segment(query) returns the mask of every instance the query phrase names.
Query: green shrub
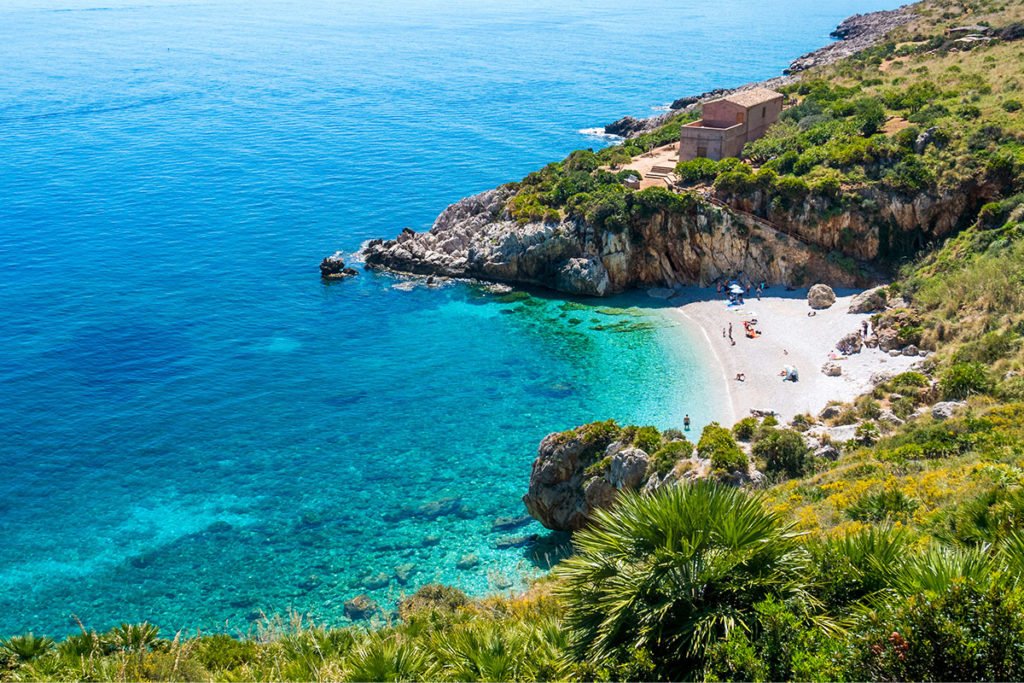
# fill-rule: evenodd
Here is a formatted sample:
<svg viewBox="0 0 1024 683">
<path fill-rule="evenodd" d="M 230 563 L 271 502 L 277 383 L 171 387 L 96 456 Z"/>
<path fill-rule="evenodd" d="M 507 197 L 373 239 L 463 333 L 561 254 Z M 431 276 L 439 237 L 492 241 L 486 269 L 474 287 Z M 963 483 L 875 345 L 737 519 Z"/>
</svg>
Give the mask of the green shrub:
<svg viewBox="0 0 1024 683">
<path fill-rule="evenodd" d="M 692 160 L 681 162 L 676 165 L 676 174 L 684 183 L 691 184 L 710 181 L 714 180 L 718 174 L 718 164 L 714 161 L 705 157 L 700 157 Z"/>
<path fill-rule="evenodd" d="M 753 438 L 758 426 L 758 422 L 756 418 L 749 416 L 742 419 L 735 424 L 732 429 L 733 436 L 739 441 L 748 442 Z"/>
<path fill-rule="evenodd" d="M 693 446 L 689 441 L 685 440 L 672 441 L 667 443 L 652 454 L 649 463 L 649 468 L 660 477 L 663 477 L 671 471 L 681 459 L 689 458 L 693 452 Z"/>
<path fill-rule="evenodd" d="M 809 473 L 812 467 L 812 459 L 810 450 L 805 443 L 800 433 L 789 429 L 773 430 L 755 443 L 752 450 L 754 456 L 765 461 L 765 471 L 770 474 L 782 474 L 789 477 L 799 477 Z"/>
<path fill-rule="evenodd" d="M 977 362 L 953 363 L 943 375 L 939 384 L 943 397 L 952 400 L 961 400 L 975 394 L 983 394 L 991 392 L 995 385 L 986 366 Z"/>
<path fill-rule="evenodd" d="M 747 467 L 747 457 L 737 444 L 730 431 L 716 423 L 711 423 L 704 428 L 697 446 L 697 452 L 699 457 L 710 460 L 713 469 L 729 472 L 738 471 L 745 471 Z"/>
<path fill-rule="evenodd" d="M 650 454 L 655 452 L 660 447 L 662 440 L 661 434 L 654 426 L 643 426 L 636 428 L 631 441 L 632 445 Z"/>
<path fill-rule="evenodd" d="M 1016 99 L 1006 99 L 1001 105 L 1004 110 L 1008 112 L 1014 112 L 1018 111 L 1023 107 L 1020 101 Z"/>
<path fill-rule="evenodd" d="M 846 680 L 1020 680 L 1024 675 L 1024 601 L 1019 590 L 981 587 L 969 580 L 960 580 L 941 592 L 923 592 L 903 598 L 892 598 L 848 631 Z"/>
</svg>

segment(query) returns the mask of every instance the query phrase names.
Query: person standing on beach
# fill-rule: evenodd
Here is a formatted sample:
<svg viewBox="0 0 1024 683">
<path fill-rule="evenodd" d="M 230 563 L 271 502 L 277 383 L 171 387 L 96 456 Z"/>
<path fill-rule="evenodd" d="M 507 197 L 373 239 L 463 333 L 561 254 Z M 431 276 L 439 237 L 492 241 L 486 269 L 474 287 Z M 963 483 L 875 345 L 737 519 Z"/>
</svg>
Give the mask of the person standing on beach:
<svg viewBox="0 0 1024 683">
<path fill-rule="evenodd" d="M 728 326 L 728 335 L 729 339 L 732 339 L 733 326 L 731 322 L 730 322 Z"/>
</svg>

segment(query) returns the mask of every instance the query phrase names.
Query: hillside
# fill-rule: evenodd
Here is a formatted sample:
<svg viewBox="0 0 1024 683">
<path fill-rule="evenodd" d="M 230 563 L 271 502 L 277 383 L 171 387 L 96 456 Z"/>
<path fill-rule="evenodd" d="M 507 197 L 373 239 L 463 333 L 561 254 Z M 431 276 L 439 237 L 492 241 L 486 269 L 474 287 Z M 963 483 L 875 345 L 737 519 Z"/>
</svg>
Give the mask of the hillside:
<svg viewBox="0 0 1024 683">
<path fill-rule="evenodd" d="M 366 601 L 350 603 L 364 627 L 328 628 L 298 615 L 266 619 L 247 636 L 162 634 L 149 624 L 123 626 L 103 634 L 88 629 L 59 643 L 31 634 L 2 642 L 0 680 L 1019 680 L 1024 677 L 1024 160 L 1024 108 L 1019 93 L 1024 67 L 1024 2 L 925 0 L 885 42 L 833 64 L 811 68 L 784 90 L 791 101 L 782 121 L 739 160 L 682 164 L 683 191 L 626 189 L 617 173 L 603 169 L 674 137 L 684 117 L 601 152 L 581 151 L 514 184 L 453 206 L 432 232 L 369 245 L 367 263 L 408 271 L 534 283 L 598 295 L 633 286 L 712 280 L 732 268 L 790 284 L 812 277 L 854 284 L 890 275 L 872 322 L 875 334 L 931 351 L 915 370 L 880 379 L 871 394 L 782 425 L 771 415 L 708 428 L 692 444 L 683 432 L 599 422 L 545 438 L 535 470 L 551 462 L 591 508 L 564 523 L 574 531 L 575 553 L 524 594 L 471 600 L 454 588 L 426 585 L 387 616 Z M 531 490 L 526 504 L 540 517 L 539 497 Z M 954 28 L 977 24 L 966 43 Z"/>
<path fill-rule="evenodd" d="M 841 61 L 804 72 L 799 80 L 779 87 L 788 99 L 781 120 L 766 137 L 748 145 L 743 160 L 698 160 L 678 166 L 679 183 L 635 191 L 623 184 L 633 172 L 619 169 L 650 150 L 678 141 L 680 125 L 699 117 L 695 107 L 687 108 L 659 127 L 597 152 L 582 150 L 521 180 L 452 205 L 425 234 L 406 230 L 394 241 L 373 240 L 364 249 L 368 266 L 410 273 L 474 278 L 543 286 L 571 293 L 602 296 L 634 288 L 710 283 L 741 272 L 758 281 L 797 286 L 823 281 L 846 286 L 867 285 L 891 273 L 901 260 L 969 225 L 984 204 L 1011 196 L 1021 157 L 1019 94 L 1021 30 L 1017 7 L 978 7 L 967 12 L 955 4 L 919 6 L 916 19 L 893 30 L 884 41 Z M 985 22 L 984 34 L 946 35 L 944 31 L 964 22 Z"/>
</svg>

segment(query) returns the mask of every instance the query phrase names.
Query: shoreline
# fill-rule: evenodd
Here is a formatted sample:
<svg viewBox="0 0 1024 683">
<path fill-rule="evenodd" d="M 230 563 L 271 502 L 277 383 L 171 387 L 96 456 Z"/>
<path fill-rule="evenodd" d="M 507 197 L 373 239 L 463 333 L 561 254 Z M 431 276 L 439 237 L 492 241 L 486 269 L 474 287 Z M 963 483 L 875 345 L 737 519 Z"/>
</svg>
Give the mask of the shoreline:
<svg viewBox="0 0 1024 683">
<path fill-rule="evenodd" d="M 785 422 L 804 412 L 816 416 L 831 401 L 849 402 L 871 389 L 879 375 L 893 375 L 909 370 L 921 358 L 906 356 L 893 357 L 878 349 L 868 349 L 834 362 L 842 368 L 842 376 L 828 377 L 821 371 L 839 339 L 848 333 L 860 330 L 862 321 L 870 319 L 872 314 L 854 314 L 846 312 L 850 302 L 860 290 L 836 290 L 836 303 L 810 316 L 806 289 L 783 292 L 780 288 L 772 288 L 759 300 L 753 298 L 740 307 L 729 308 L 723 298 L 712 288 L 691 287 L 669 300 L 665 314 L 689 331 L 699 332 L 707 345 L 707 358 L 718 365 L 731 418 L 723 417 L 730 425 L 756 411 L 774 412 Z M 742 321 L 756 319 L 761 336 L 752 339 L 745 336 Z M 795 367 L 799 374 L 799 382 L 783 381 L 779 374 L 786 364 Z M 722 333 L 732 323 L 735 346 Z M 690 342 L 695 335 L 684 333 L 676 336 Z M 745 381 L 736 380 L 737 373 L 745 374 Z"/>
</svg>

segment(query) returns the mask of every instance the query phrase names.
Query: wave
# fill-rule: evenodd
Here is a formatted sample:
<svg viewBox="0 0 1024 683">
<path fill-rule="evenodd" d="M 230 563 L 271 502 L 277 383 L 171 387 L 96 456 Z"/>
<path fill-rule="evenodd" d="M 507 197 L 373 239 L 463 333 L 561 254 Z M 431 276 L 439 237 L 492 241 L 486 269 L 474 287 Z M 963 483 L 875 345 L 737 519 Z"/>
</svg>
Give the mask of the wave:
<svg viewBox="0 0 1024 683">
<path fill-rule="evenodd" d="M 603 127 L 597 128 L 586 128 L 576 131 L 580 134 L 588 137 L 592 137 L 610 141 L 615 141 L 624 139 L 620 136 L 606 133 Z"/>
</svg>

